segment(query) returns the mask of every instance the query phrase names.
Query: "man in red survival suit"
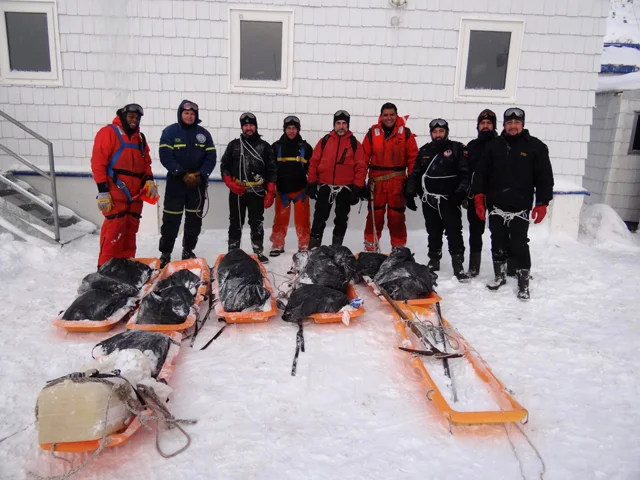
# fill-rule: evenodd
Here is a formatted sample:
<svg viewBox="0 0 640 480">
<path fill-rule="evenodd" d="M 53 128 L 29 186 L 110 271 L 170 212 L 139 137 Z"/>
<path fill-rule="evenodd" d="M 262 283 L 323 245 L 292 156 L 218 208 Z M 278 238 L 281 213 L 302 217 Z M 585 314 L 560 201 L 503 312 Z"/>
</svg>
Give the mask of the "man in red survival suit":
<svg viewBox="0 0 640 480">
<path fill-rule="evenodd" d="M 158 199 L 158 190 L 153 178 L 149 149 L 145 137 L 138 129 L 143 112 L 142 106 L 135 104 L 129 104 L 115 112 L 116 116 L 111 124 L 100 129 L 95 138 L 91 162 L 93 176 L 98 188 L 97 204 L 105 219 L 101 227 L 98 267 L 112 258 L 127 258 L 134 257 L 136 253 L 136 236 L 139 226 L 143 204 L 143 199 L 155 204 Z"/>
<path fill-rule="evenodd" d="M 405 246 L 407 238 L 405 219 L 406 202 L 403 192 L 408 173 L 412 171 L 418 152 L 415 136 L 405 125 L 404 119 L 398 116 L 396 106 L 392 103 L 385 103 L 382 107 L 378 123 L 370 128 L 363 141 L 363 147 L 366 159 L 369 165 L 369 188 L 363 190 L 363 198 L 368 200 L 371 195 L 364 236 L 365 251 L 376 251 L 384 224 L 384 216 L 386 211 L 392 248 Z M 414 203 L 408 208 L 416 209 Z M 372 219 L 371 203 L 374 210 Z M 374 234 L 374 218 L 375 220 L 375 237 Z"/>
</svg>

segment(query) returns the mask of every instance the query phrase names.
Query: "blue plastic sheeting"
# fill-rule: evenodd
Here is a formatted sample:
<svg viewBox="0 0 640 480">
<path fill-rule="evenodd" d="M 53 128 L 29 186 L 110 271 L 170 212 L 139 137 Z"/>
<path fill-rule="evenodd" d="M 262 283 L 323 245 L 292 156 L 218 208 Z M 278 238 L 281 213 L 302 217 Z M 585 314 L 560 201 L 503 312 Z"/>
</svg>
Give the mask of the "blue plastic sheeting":
<svg viewBox="0 0 640 480">
<path fill-rule="evenodd" d="M 640 68 L 634 65 L 612 65 L 601 65 L 601 69 L 600 73 L 611 73 L 624 74 L 636 72 L 640 70 Z"/>
<path fill-rule="evenodd" d="M 640 50 L 640 44 L 626 43 L 604 43 L 604 47 L 618 47 L 633 48 L 639 50 Z"/>
</svg>

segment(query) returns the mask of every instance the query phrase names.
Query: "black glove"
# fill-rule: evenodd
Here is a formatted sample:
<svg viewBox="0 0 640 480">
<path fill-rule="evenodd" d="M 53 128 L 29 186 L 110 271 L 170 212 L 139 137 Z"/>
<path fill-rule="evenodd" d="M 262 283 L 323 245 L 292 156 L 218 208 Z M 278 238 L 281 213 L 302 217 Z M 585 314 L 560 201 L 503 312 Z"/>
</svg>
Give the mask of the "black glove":
<svg viewBox="0 0 640 480">
<path fill-rule="evenodd" d="M 461 207 L 465 209 L 468 209 L 468 204 L 469 200 L 468 198 L 464 198 L 461 204 Z"/>
<path fill-rule="evenodd" d="M 417 211 L 417 207 L 414 196 L 407 196 L 406 199 L 406 206 L 409 210 L 413 211 Z"/>
<path fill-rule="evenodd" d="M 416 186 L 414 182 L 410 180 L 404 185 L 403 192 L 404 196 L 407 198 L 411 197 L 412 198 L 416 196 L 417 192 Z"/>
<path fill-rule="evenodd" d="M 369 201 L 371 198 L 371 190 L 368 188 L 366 187 L 361 189 L 360 198 L 365 201 Z"/>
<path fill-rule="evenodd" d="M 318 187 L 318 183 L 309 183 L 306 188 L 306 192 L 308 197 L 315 200 L 317 199 Z"/>
<path fill-rule="evenodd" d="M 466 191 L 456 191 L 452 196 L 452 202 L 457 206 L 461 206 L 466 199 L 467 199 L 467 195 Z"/>
<path fill-rule="evenodd" d="M 361 195 L 361 193 L 363 189 L 360 187 L 353 185 L 348 186 L 351 190 L 351 205 L 355 205 L 359 203 Z"/>
</svg>

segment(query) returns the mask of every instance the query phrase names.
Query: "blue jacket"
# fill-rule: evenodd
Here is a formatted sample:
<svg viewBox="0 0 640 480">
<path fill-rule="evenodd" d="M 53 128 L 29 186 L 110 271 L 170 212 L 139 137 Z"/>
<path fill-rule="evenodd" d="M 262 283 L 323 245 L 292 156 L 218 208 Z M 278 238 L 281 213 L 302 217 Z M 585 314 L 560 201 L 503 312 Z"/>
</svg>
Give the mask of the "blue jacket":
<svg viewBox="0 0 640 480">
<path fill-rule="evenodd" d="M 165 128 L 162 133 L 160 140 L 159 153 L 160 161 L 167 170 L 168 175 L 180 179 L 187 173 L 200 172 L 201 178 L 208 179 L 216 165 L 216 151 L 214 143 L 210 134 L 205 128 L 198 125 L 201 121 L 196 111 L 196 120 L 193 125 L 187 126 L 182 123 L 181 117 L 184 104 L 190 102 L 184 99 L 178 108 L 178 122 Z"/>
</svg>

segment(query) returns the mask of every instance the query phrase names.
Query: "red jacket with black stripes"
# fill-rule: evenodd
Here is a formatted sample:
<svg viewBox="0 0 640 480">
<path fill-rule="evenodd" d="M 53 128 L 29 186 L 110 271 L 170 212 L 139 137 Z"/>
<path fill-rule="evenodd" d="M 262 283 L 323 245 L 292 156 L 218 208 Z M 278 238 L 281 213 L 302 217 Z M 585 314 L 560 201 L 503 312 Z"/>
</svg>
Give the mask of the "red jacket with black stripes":
<svg viewBox="0 0 640 480">
<path fill-rule="evenodd" d="M 408 174 L 412 172 L 418 153 L 418 148 L 415 136 L 406 125 L 403 117 L 398 116 L 396 123 L 390 135 L 386 138 L 381 116 L 377 124 L 372 126 L 367 133 L 363 141 L 363 147 L 369 167 L 369 177 L 382 176 L 397 171 L 402 171 Z"/>
<path fill-rule="evenodd" d="M 319 141 L 314 149 L 310 162 L 308 174 L 308 182 L 332 185 L 354 185 L 360 188 L 364 187 L 367 170 L 367 165 L 362 145 L 356 140 L 356 151 L 352 147 L 352 132 L 348 131 L 345 135 L 341 136 L 332 130 L 324 148 L 322 147 L 323 139 Z"/>
</svg>

